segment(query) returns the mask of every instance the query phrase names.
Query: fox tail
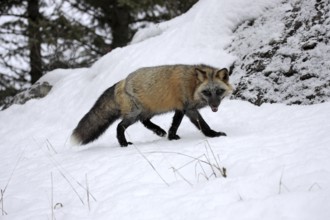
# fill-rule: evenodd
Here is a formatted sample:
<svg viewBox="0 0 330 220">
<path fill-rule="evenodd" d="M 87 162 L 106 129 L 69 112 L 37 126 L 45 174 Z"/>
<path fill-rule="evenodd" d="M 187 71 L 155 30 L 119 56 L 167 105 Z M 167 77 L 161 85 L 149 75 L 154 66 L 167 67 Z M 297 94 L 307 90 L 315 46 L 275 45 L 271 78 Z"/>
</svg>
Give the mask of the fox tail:
<svg viewBox="0 0 330 220">
<path fill-rule="evenodd" d="M 120 117 L 120 110 L 117 103 L 115 101 L 115 84 L 113 86 L 107 89 L 99 98 L 91 109 L 80 121 L 77 126 L 73 131 L 70 141 L 72 145 L 83 145 L 91 142 L 95 140 L 104 133 L 107 128 L 116 120 Z"/>
</svg>

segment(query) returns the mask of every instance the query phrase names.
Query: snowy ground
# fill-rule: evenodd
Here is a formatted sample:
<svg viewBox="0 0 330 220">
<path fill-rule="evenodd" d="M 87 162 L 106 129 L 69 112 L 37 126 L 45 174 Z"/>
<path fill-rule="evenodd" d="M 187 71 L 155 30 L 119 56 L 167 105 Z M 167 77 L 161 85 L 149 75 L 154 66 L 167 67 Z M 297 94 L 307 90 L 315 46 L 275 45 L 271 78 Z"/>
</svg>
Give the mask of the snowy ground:
<svg viewBox="0 0 330 220">
<path fill-rule="evenodd" d="M 213 113 L 208 108 L 201 112 L 213 128 L 227 132 L 228 137 L 205 139 L 186 119 L 179 131 L 182 139 L 178 141 L 170 141 L 156 136 L 138 124 L 128 129 L 127 134 L 136 145 L 120 149 L 115 138 L 115 129 L 110 129 L 105 136 L 85 150 L 73 151 L 66 147 L 51 144 L 35 134 L 34 141 L 27 141 L 28 145 L 14 142 L 10 149 L 2 147 L 1 188 L 6 184 L 18 160 L 18 164 L 4 196 L 4 209 L 8 214 L 5 219 L 44 219 L 51 218 L 51 206 L 59 203 L 64 206 L 53 211 L 57 219 L 217 219 L 329 219 L 330 215 L 330 161 L 329 138 L 330 122 L 328 115 L 329 103 L 311 106 L 264 105 L 259 107 L 240 101 L 226 101 L 218 113 Z M 208 145 L 220 158 L 219 165 L 227 169 L 227 178 L 211 176 L 208 180 L 204 177 L 202 167 L 207 175 L 211 175 L 212 171 L 209 166 L 189 157 L 198 157 L 205 154 L 215 163 Z M 156 122 L 164 127 L 169 127 L 171 114 L 157 118 Z M 90 199 L 90 212 L 88 207 L 85 175 L 87 175 L 89 190 L 96 200 Z M 168 185 L 166 185 L 138 150 L 149 160 Z M 53 189 L 51 185 L 51 175 L 53 175 Z M 171 168 L 178 169 L 176 173 Z"/>
<path fill-rule="evenodd" d="M 114 124 L 100 139 L 85 147 L 72 149 L 68 141 L 71 132 L 79 120 L 90 108 L 103 90 L 139 67 L 172 63 L 205 63 L 219 67 L 230 66 L 236 58 L 223 50 L 232 40 L 231 32 L 242 21 L 255 17 L 280 1 L 267 1 L 237 0 L 233 1 L 203 0 L 184 15 L 139 33 L 131 46 L 112 51 L 88 69 L 58 70 L 46 75 L 42 80 L 50 82 L 54 87 L 44 99 L 28 101 L 25 105 L 15 105 L 0 113 L 0 188 L 3 194 L 0 198 L 0 219 L 201 219 L 268 219 L 323 220 L 330 219 L 330 147 L 330 132 L 329 102 L 308 106 L 288 106 L 281 104 L 265 104 L 259 107 L 243 101 L 225 100 L 216 114 L 207 108 L 200 112 L 213 129 L 226 132 L 228 137 L 206 138 L 185 118 L 178 132 L 182 139 L 177 141 L 168 141 L 153 134 L 138 123 L 127 129 L 127 135 L 134 145 L 121 149 L 117 143 Z M 156 117 L 153 121 L 165 129 L 169 128 L 173 113 Z M 227 179 L 223 177 L 216 167 L 226 168 Z"/>
</svg>

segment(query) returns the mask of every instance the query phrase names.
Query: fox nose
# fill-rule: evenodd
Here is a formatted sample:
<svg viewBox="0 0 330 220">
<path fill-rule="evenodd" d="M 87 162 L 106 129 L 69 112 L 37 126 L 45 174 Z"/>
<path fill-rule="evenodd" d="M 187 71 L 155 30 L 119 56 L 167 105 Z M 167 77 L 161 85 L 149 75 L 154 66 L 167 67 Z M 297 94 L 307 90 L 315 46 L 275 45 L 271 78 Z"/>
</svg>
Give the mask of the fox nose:
<svg viewBox="0 0 330 220">
<path fill-rule="evenodd" d="M 221 100 L 219 99 L 214 99 L 209 101 L 211 101 L 209 104 L 210 107 L 213 112 L 217 112 L 218 110 L 219 104 L 220 106 Z"/>
<path fill-rule="evenodd" d="M 213 92 L 208 98 L 207 100 L 208 104 L 213 112 L 217 112 L 218 110 L 218 106 L 220 105 L 221 101 L 221 97 L 217 95 L 217 94 Z"/>
<path fill-rule="evenodd" d="M 218 106 L 210 106 L 212 111 L 215 112 L 219 111 L 218 110 Z"/>
</svg>

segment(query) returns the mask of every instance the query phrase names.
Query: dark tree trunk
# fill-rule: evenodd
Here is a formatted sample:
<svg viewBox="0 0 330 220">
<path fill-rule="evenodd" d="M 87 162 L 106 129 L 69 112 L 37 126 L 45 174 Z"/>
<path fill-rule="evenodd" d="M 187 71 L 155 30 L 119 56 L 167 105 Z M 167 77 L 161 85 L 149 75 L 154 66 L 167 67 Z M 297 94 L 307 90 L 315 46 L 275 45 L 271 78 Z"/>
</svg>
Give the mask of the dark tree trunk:
<svg viewBox="0 0 330 220">
<path fill-rule="evenodd" d="M 36 82 L 42 75 L 42 67 L 41 46 L 41 33 L 39 27 L 41 16 L 39 10 L 39 0 L 28 0 L 27 15 L 28 13 L 28 38 L 30 65 L 30 70 L 31 82 L 32 84 Z"/>
<path fill-rule="evenodd" d="M 112 38 L 113 36 L 112 43 L 112 48 L 121 47 L 126 46 L 129 41 L 131 37 L 130 28 L 131 17 L 130 12 L 130 8 L 127 6 L 120 6 L 117 4 L 115 4 L 112 10 L 111 15 L 110 24 L 112 31 Z"/>
</svg>

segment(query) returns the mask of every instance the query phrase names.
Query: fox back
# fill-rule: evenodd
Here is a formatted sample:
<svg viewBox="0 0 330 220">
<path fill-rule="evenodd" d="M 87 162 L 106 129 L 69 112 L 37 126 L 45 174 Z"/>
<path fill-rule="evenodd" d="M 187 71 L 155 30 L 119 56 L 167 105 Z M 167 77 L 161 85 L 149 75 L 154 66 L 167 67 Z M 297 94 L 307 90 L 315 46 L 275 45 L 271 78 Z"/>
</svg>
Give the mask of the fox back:
<svg viewBox="0 0 330 220">
<path fill-rule="evenodd" d="M 163 66 L 142 68 L 134 72 L 127 77 L 125 87 L 126 91 L 136 104 L 141 105 L 141 108 L 155 114 L 176 110 L 182 110 L 186 108 L 200 108 L 210 104 L 216 105 L 216 101 L 211 97 L 221 97 L 221 99 L 233 89 L 228 82 L 228 71 L 225 69 L 219 70 L 209 66 L 203 65 L 171 65 L 167 66 Z M 208 92 L 212 93 L 210 97 L 206 96 Z"/>
</svg>

